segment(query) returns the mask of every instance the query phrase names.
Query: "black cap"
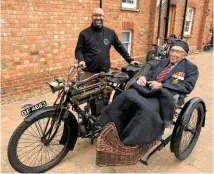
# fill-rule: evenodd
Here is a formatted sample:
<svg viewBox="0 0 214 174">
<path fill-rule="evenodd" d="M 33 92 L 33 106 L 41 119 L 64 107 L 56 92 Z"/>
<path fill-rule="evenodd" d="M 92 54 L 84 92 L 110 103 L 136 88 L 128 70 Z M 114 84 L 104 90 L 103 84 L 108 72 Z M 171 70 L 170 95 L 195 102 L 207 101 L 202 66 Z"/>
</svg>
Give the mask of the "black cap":
<svg viewBox="0 0 214 174">
<path fill-rule="evenodd" d="M 171 47 L 176 46 L 178 46 L 182 47 L 185 51 L 186 52 L 188 53 L 189 51 L 189 47 L 187 43 L 185 41 L 181 40 L 176 40 L 174 41 L 173 42 L 173 43 Z"/>
</svg>

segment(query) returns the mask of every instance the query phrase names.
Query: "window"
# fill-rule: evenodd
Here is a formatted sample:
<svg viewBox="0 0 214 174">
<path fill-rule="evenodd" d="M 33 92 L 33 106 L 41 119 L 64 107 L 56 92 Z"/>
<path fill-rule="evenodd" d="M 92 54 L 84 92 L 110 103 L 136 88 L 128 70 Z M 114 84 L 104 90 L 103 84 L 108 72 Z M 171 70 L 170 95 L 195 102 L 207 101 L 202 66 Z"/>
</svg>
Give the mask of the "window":
<svg viewBox="0 0 214 174">
<path fill-rule="evenodd" d="M 127 8 L 136 9 L 137 7 L 137 0 L 122 0 L 122 8 Z"/>
<path fill-rule="evenodd" d="M 187 8 L 187 10 L 185 22 L 184 31 L 184 35 L 188 36 L 189 35 L 191 34 L 193 20 L 194 12 L 194 8 Z"/>
<path fill-rule="evenodd" d="M 160 5 L 160 0 L 157 0 L 156 6 L 159 7 Z M 162 7 L 163 5 L 166 1 L 167 0 L 162 0 Z"/>
<path fill-rule="evenodd" d="M 131 30 L 124 30 L 122 33 L 122 43 L 125 48 L 128 52 L 130 55 L 131 49 L 131 44 L 132 34 Z"/>
</svg>

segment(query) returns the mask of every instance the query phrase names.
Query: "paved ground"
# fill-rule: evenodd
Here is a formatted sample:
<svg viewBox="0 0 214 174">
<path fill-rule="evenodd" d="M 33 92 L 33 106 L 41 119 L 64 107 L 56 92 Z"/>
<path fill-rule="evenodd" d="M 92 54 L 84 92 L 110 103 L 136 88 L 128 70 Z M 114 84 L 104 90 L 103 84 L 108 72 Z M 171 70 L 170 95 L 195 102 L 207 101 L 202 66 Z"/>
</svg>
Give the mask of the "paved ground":
<svg viewBox="0 0 214 174">
<path fill-rule="evenodd" d="M 81 172 L 94 173 L 121 173 L 119 172 L 132 173 L 134 172 L 139 173 L 213 173 L 213 103 L 213 54 L 212 52 L 190 55 L 189 59 L 198 65 L 200 73 L 199 79 L 195 89 L 189 97 L 200 96 L 205 102 L 207 107 L 206 126 L 202 130 L 201 134 L 195 148 L 189 157 L 184 161 L 177 160 L 174 155 L 170 152 L 169 145 L 161 151 L 156 153 L 151 159 L 148 167 L 138 163 L 134 166 L 116 167 L 97 167 L 95 164 L 95 144 L 91 145 L 89 139 L 79 139 L 73 152 L 70 152 L 62 162 L 48 172 L 53 173 Z M 14 130 L 20 123 L 23 119 L 20 115 L 20 105 L 24 103 L 36 103 L 39 101 L 46 100 L 51 104 L 55 98 L 55 96 L 49 93 L 48 94 L 36 97 L 27 101 L 21 101 L 17 103 L 2 105 L 1 115 L 2 143 L 1 150 L 2 162 L 1 166 L 4 173 L 9 172 L 15 172 L 10 165 L 7 159 L 6 151 L 9 138 Z M 169 132 L 173 130 L 166 130 Z"/>
</svg>

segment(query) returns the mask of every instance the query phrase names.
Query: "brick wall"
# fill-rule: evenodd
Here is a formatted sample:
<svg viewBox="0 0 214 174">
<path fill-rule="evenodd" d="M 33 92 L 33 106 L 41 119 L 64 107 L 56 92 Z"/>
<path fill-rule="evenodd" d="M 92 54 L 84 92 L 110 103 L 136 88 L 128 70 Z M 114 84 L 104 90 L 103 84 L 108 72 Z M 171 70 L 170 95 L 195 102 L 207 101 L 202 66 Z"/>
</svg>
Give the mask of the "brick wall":
<svg viewBox="0 0 214 174">
<path fill-rule="evenodd" d="M 74 51 L 78 37 L 80 31 L 90 25 L 91 21 L 91 12 L 95 7 L 99 7 L 99 0 L 33 0 L 29 1 L 21 0 L 12 1 L 2 0 L 1 8 L 2 18 L 1 49 L 1 98 L 3 103 L 7 102 L 12 98 L 17 96 L 21 97 L 28 93 L 43 89 L 47 89 L 44 83 L 58 76 L 65 75 L 69 66 L 75 62 Z M 106 17 L 104 22 L 105 26 L 109 27 L 115 30 L 121 40 L 122 30 L 128 29 L 133 31 L 131 55 L 136 59 L 144 61 L 146 53 L 151 47 L 146 44 L 151 43 L 155 41 L 157 30 L 157 17 L 158 13 L 156 5 L 156 1 L 150 0 L 139 0 L 138 5 L 139 11 L 129 11 L 121 10 L 121 1 L 110 0 L 108 1 L 103 1 L 103 7 Z M 211 12 L 205 12 L 208 13 L 205 23 L 203 20 L 206 6 L 212 11 L 212 7 L 211 0 L 204 0 L 200 1 L 194 0 L 188 0 L 194 5 L 197 10 L 197 15 L 193 30 L 193 37 L 188 40 L 192 47 L 199 49 L 202 44 L 206 42 L 207 38 L 208 29 L 212 21 L 211 17 Z M 175 28 L 175 34 L 179 34 L 180 30 L 179 27 L 182 23 L 182 17 L 184 5 L 184 1 L 177 6 Z M 113 67 L 127 64 L 113 48 L 111 51 L 111 59 Z M 166 10 L 166 3 L 165 3 L 162 16 L 164 19 Z M 200 31 L 200 25 L 205 25 L 203 31 Z M 163 38 L 164 28 L 163 23 L 161 33 Z M 197 36 L 200 32 L 202 40 Z"/>
<path fill-rule="evenodd" d="M 202 21 L 200 29 L 200 36 L 198 42 L 198 49 L 199 49 L 203 48 L 204 44 L 205 46 L 207 42 L 210 41 L 211 37 L 211 36 L 209 31 L 213 25 L 213 1 L 209 0 L 205 0 L 205 4 L 203 10 L 203 14 Z"/>
<path fill-rule="evenodd" d="M 132 30 L 132 44 L 131 55 L 135 58 L 143 58 L 147 51 L 147 43 L 150 38 L 149 36 L 150 34 L 150 17 L 154 15 L 151 12 L 152 7 L 153 9 L 154 1 L 149 0 L 139 1 L 138 7 L 141 11 L 124 11 L 126 10 L 121 11 L 121 1 L 118 1 L 111 0 L 107 1 L 103 1 L 103 8 L 106 16 L 105 23 L 106 26 L 111 28 L 115 30 L 119 37 L 120 39 L 122 36 L 122 30 Z M 118 60 L 121 56 L 113 49 L 112 48 L 111 54 L 112 60 Z"/>
<path fill-rule="evenodd" d="M 74 0 L 57 0 L 59 1 L 51 0 L 36 0 L 26 1 L 22 0 L 10 1 L 2 0 L 2 56 L 1 73 L 2 77 L 1 82 L 1 91 L 2 101 L 13 96 L 25 94 L 26 92 L 30 92 L 46 87 L 45 82 L 48 81 L 56 76 L 67 73 L 67 68 L 75 62 L 74 55 L 74 50 L 80 30 L 88 26 L 91 20 L 89 16 L 93 8 L 99 6 L 99 2 L 95 0 Z"/>
<path fill-rule="evenodd" d="M 213 21 L 212 16 L 213 16 L 213 12 L 212 1 L 210 0 L 200 0 L 202 1 L 194 0 L 188 0 L 188 4 L 187 7 L 190 7 L 195 9 L 193 22 L 191 34 L 189 37 L 184 37 L 187 41 L 190 46 L 190 51 L 199 50 L 201 50 L 203 45 L 209 40 L 209 30 L 211 26 Z M 176 8 L 174 32 L 175 35 L 181 35 L 183 19 L 185 4 L 186 0 L 181 0 L 176 4 Z M 161 25 L 161 33 L 160 37 L 164 38 L 165 21 L 164 19 L 166 15 L 167 1 L 168 0 L 163 0 L 162 14 Z M 159 9 L 157 6 L 156 8 L 155 25 L 153 41 L 155 42 L 158 24 L 158 17 Z M 162 38 L 161 43 L 163 43 L 163 39 Z M 173 0 L 171 0 L 172 3 Z"/>
</svg>

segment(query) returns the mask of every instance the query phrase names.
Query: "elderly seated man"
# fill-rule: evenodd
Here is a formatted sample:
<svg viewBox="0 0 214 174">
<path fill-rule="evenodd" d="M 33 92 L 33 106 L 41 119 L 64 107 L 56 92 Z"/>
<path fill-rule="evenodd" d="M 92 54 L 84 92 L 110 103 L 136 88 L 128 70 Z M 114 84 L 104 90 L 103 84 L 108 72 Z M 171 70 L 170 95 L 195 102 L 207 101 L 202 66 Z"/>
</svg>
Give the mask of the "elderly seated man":
<svg viewBox="0 0 214 174">
<path fill-rule="evenodd" d="M 169 54 L 169 59 L 160 60 L 158 64 L 150 68 L 146 75 L 138 75 L 138 77 L 135 81 L 129 88 L 115 99 L 110 105 L 106 107 L 102 114 L 104 123 L 105 124 L 112 122 L 115 124 L 120 139 L 124 145 L 131 146 L 141 145 L 146 146 L 160 140 L 165 128 L 171 123 L 172 123 L 175 106 L 173 96 L 177 94 L 181 94 L 185 95 L 190 93 L 193 89 L 196 83 L 199 74 L 197 66 L 190 62 L 186 57 L 189 51 L 189 48 L 187 43 L 181 40 L 176 40 L 171 47 Z"/>
</svg>

